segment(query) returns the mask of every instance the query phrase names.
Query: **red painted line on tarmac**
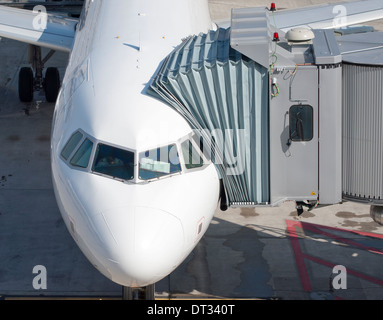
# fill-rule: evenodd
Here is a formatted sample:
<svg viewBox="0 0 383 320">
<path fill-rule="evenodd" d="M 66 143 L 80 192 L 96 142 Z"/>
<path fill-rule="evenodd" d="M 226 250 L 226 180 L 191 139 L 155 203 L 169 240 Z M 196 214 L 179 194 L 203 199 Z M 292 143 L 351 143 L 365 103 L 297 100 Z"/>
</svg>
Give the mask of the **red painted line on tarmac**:
<svg viewBox="0 0 383 320">
<path fill-rule="evenodd" d="M 344 233 L 354 234 L 358 234 L 364 236 L 376 238 L 381 239 L 383 239 L 383 234 L 379 234 L 361 231 L 355 230 L 351 230 L 334 227 L 322 225 L 320 225 L 304 222 L 300 222 L 301 225 L 308 226 L 313 226 L 318 228 L 336 231 L 340 231 Z"/>
<path fill-rule="evenodd" d="M 288 234 L 290 239 L 302 285 L 304 291 L 311 292 L 312 288 L 305 262 L 306 259 L 333 269 L 336 264 L 327 261 L 302 252 L 296 228 L 300 228 L 303 230 L 308 230 L 325 236 L 358 248 L 372 253 L 383 254 L 383 251 L 375 248 L 363 245 L 351 240 L 323 231 L 322 229 L 353 234 L 360 234 L 358 235 L 374 238 L 383 239 L 383 235 L 358 231 L 354 231 L 332 227 L 318 225 L 297 221 L 286 220 Z M 381 280 L 363 273 L 347 268 L 347 272 L 352 275 L 370 282 L 383 286 L 383 280 Z"/>
<path fill-rule="evenodd" d="M 303 254 L 300 247 L 299 240 L 299 239 L 296 232 L 296 226 L 297 226 L 301 227 L 300 223 L 296 221 L 294 221 L 286 220 L 287 228 L 291 243 L 294 252 L 296 263 L 300 277 L 302 285 L 304 291 L 311 292 L 312 290 L 311 284 L 310 281 L 305 264 L 305 262 Z"/>
<path fill-rule="evenodd" d="M 334 239 L 339 242 L 343 242 L 343 243 L 369 251 L 373 253 L 382 254 L 383 256 L 383 251 L 375 248 L 366 246 L 349 239 L 345 238 L 326 232 L 320 229 L 326 229 L 335 231 L 339 231 L 354 234 L 358 234 L 364 236 L 373 237 L 371 233 L 362 232 L 364 233 L 362 234 L 358 231 L 351 231 L 343 229 L 336 228 L 334 227 L 320 226 L 308 223 L 302 222 L 301 221 L 301 225 L 305 230 L 309 230 L 318 234 L 320 234 L 330 238 Z"/>
</svg>

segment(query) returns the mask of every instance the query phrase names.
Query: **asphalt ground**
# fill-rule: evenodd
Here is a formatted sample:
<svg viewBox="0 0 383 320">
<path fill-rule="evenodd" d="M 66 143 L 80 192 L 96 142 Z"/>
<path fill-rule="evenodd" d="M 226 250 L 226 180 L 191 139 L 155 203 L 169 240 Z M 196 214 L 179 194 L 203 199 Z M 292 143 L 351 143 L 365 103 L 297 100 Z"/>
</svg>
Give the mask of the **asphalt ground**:
<svg viewBox="0 0 383 320">
<path fill-rule="evenodd" d="M 383 274 L 381 269 L 383 248 L 383 227 L 372 221 L 369 206 L 352 202 L 317 208 L 298 217 L 293 202 L 287 202 L 277 208 L 231 209 L 223 213 L 217 209 L 214 219 L 206 234 L 193 252 L 177 270 L 156 285 L 156 299 L 185 299 L 198 298 L 307 300 L 314 299 L 351 299 L 374 300 L 383 298 Z M 104 277 L 90 264 L 77 247 L 66 229 L 56 204 L 52 187 L 49 156 L 51 121 L 55 105 L 46 103 L 43 94 L 36 93 L 34 102 L 30 104 L 19 103 L 17 91 L 18 70 L 27 64 L 27 45 L 3 38 L 0 42 L 0 238 L 0 296 L 4 299 L 23 297 L 89 298 L 121 298 L 121 287 Z M 230 19 L 230 7 L 245 7 L 269 5 L 267 1 L 209 1 L 212 17 L 217 20 Z M 38 273 L 33 273 L 35 266 L 44 266 L 47 274 L 46 289 L 35 289 L 34 284 Z M 68 54 L 56 53 L 47 66 L 58 66 L 62 77 L 68 58 Z M 330 1 L 292 1 L 282 1 L 284 9 L 321 3 Z M 379 31 L 383 24 L 377 21 L 374 25 Z"/>
</svg>

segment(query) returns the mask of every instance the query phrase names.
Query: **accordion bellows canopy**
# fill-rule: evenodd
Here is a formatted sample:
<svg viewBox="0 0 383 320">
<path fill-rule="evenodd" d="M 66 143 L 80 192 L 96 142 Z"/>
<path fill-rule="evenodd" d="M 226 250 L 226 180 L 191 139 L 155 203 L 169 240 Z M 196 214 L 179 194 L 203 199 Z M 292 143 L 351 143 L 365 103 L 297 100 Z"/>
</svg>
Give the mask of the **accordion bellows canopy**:
<svg viewBox="0 0 383 320">
<path fill-rule="evenodd" d="M 189 37 L 166 58 L 152 80 L 149 92 L 179 112 L 189 123 L 193 129 L 200 133 L 204 142 L 204 148 L 211 148 L 214 155 L 214 162 L 223 181 L 229 205 L 251 205 L 269 203 L 268 132 L 268 70 L 230 47 L 230 29 L 219 29 L 205 34 Z"/>
</svg>

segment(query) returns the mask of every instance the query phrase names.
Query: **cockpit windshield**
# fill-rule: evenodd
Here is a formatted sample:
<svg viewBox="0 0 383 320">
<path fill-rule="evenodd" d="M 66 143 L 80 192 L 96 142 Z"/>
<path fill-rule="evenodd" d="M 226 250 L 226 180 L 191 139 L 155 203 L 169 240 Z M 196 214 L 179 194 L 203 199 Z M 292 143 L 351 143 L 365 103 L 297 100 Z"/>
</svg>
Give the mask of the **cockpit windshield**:
<svg viewBox="0 0 383 320">
<path fill-rule="evenodd" d="M 113 177 L 118 179 L 125 180 L 132 180 L 134 177 L 134 153 L 126 150 L 121 149 L 111 146 L 99 143 L 101 144 L 98 144 L 92 170 L 94 172 Z"/>
<path fill-rule="evenodd" d="M 175 144 L 171 145 L 146 151 L 139 154 L 139 178 L 142 180 L 149 180 L 176 173 L 181 172 L 181 167 L 178 153 L 177 148 Z"/>
<path fill-rule="evenodd" d="M 123 182 L 128 181 L 136 183 L 145 182 L 181 173 L 182 171 L 197 170 L 205 166 L 205 159 L 200 150 L 196 136 L 190 137 L 183 137 L 179 142 L 160 147 L 147 150 L 139 153 L 134 151 L 121 148 L 98 141 L 94 138 L 79 129 L 70 137 L 60 153 L 62 159 L 70 168 L 101 175 L 122 181 Z"/>
</svg>

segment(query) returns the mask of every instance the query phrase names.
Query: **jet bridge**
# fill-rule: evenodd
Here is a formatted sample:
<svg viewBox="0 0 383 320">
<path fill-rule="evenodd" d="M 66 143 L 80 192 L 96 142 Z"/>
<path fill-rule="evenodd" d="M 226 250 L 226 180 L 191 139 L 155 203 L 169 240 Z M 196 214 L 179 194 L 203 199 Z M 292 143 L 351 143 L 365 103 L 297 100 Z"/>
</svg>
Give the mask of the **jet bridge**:
<svg viewBox="0 0 383 320">
<path fill-rule="evenodd" d="M 369 33 L 370 40 L 363 43 L 363 33 L 357 35 L 358 39 L 348 38 L 353 36 L 336 37 L 334 31 L 297 28 L 284 33 L 272 26 L 270 12 L 264 8 L 248 8 L 244 9 L 233 9 L 231 29 L 220 29 L 188 38 L 167 57 L 153 78 L 150 87 L 151 94 L 164 101 L 180 113 L 200 135 L 205 149 L 213 149 L 211 159 L 215 163 L 223 184 L 224 194 L 228 205 L 233 207 L 244 206 L 278 205 L 287 200 L 294 200 L 309 207 L 319 204 L 337 204 L 345 198 L 379 204 L 383 199 L 382 159 L 383 149 L 381 126 L 383 116 L 382 81 L 382 63 L 368 66 L 365 60 L 373 61 L 370 56 L 360 57 L 357 52 L 382 47 L 382 36 L 374 32 Z"/>
</svg>

